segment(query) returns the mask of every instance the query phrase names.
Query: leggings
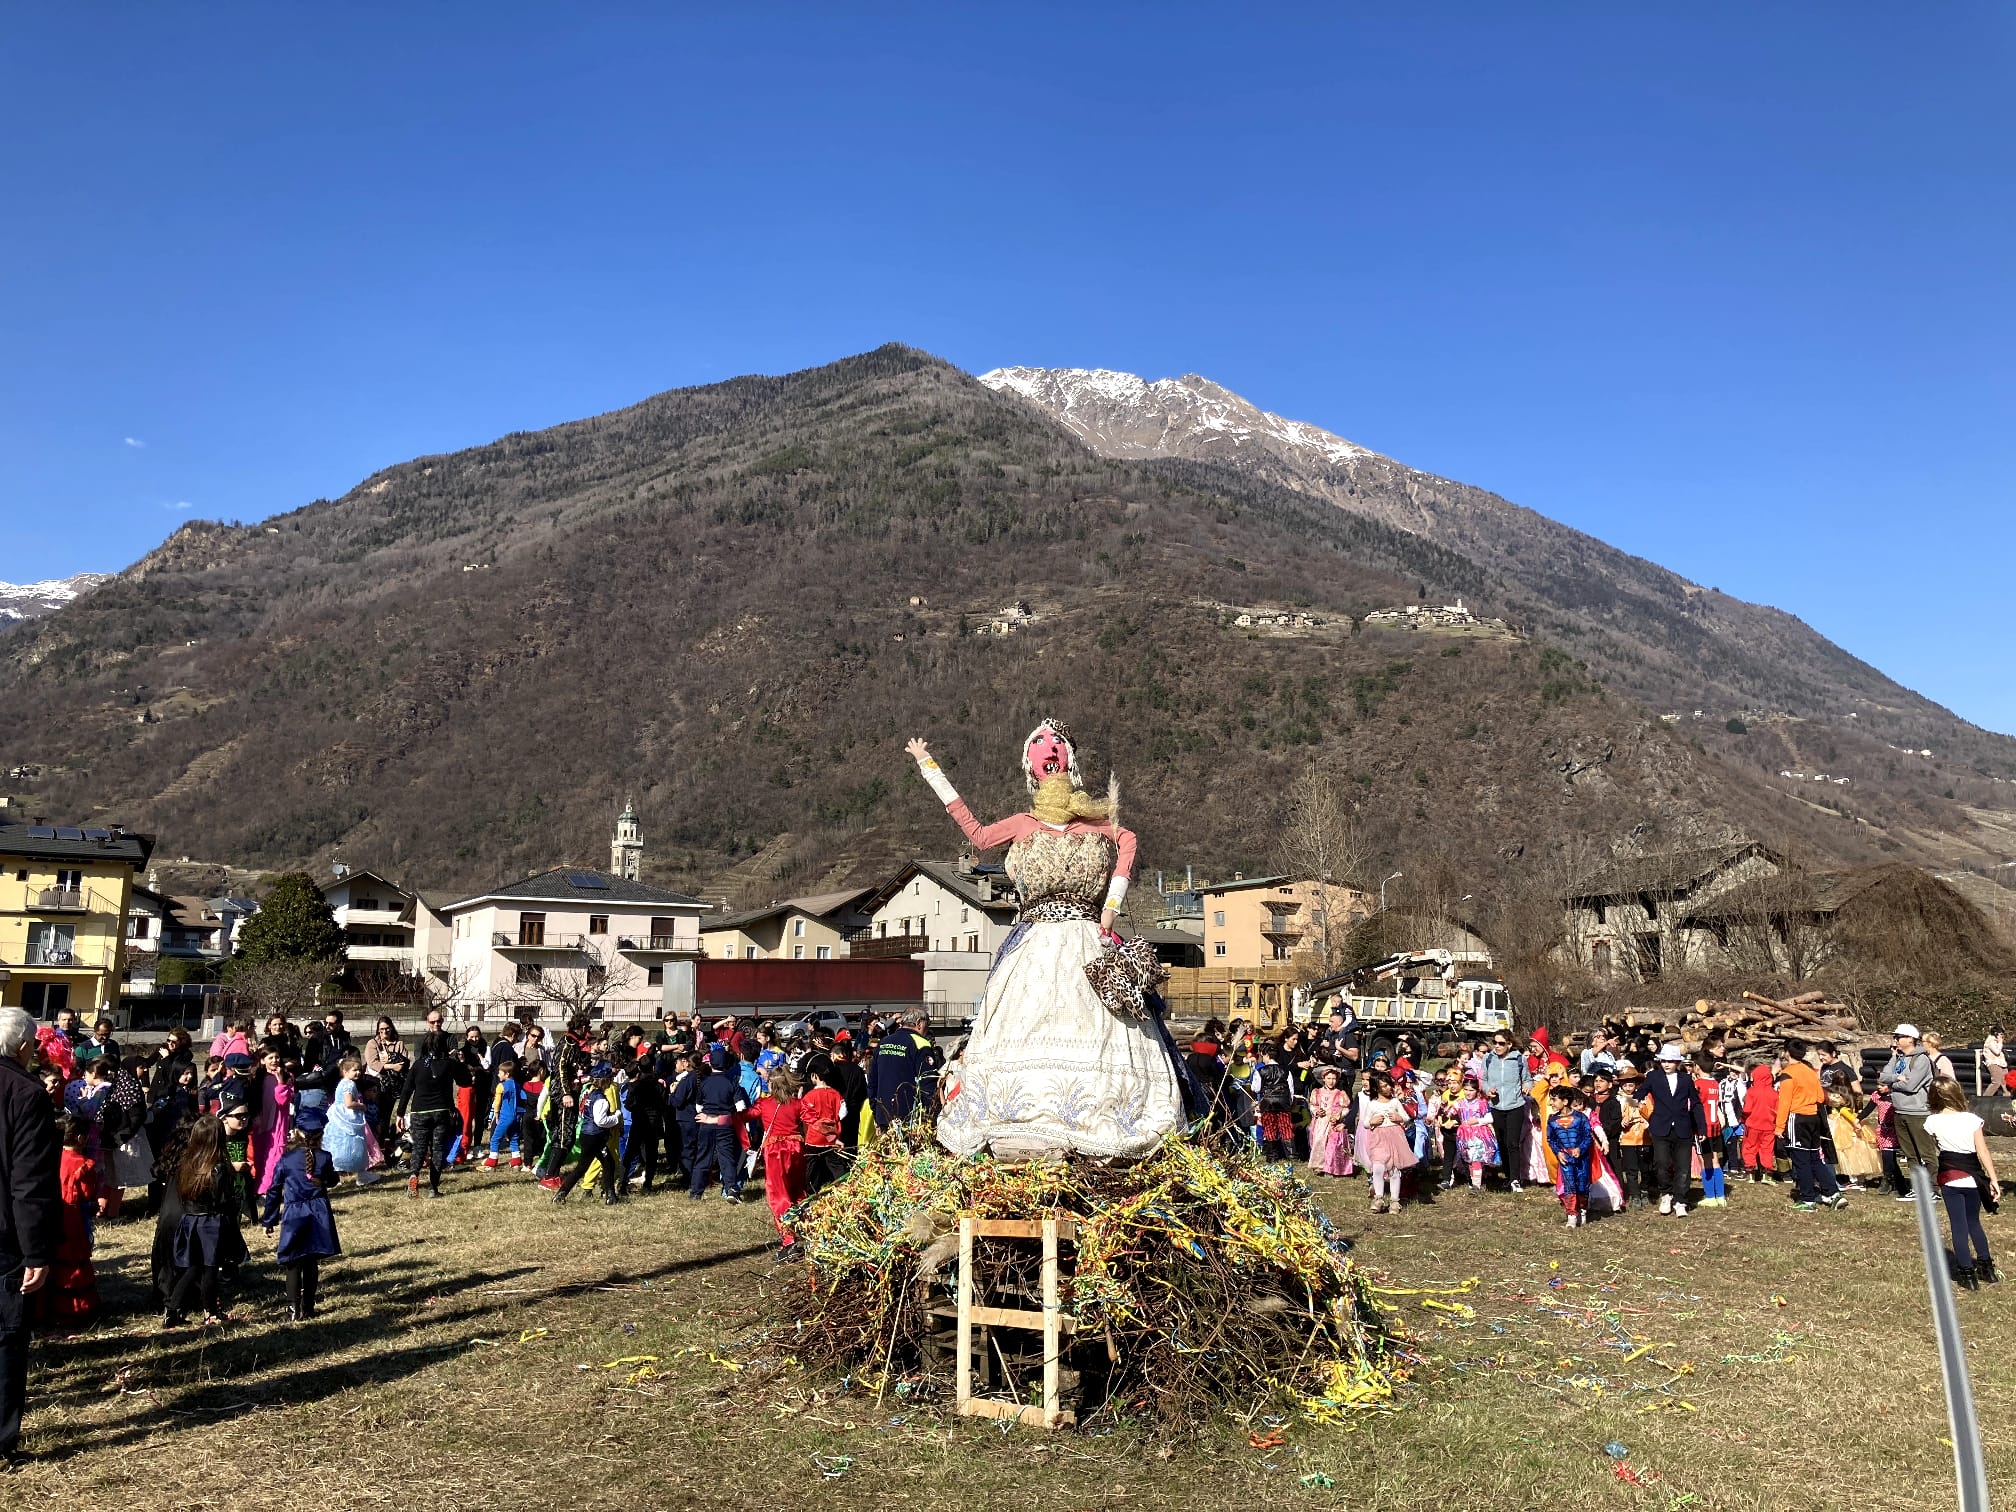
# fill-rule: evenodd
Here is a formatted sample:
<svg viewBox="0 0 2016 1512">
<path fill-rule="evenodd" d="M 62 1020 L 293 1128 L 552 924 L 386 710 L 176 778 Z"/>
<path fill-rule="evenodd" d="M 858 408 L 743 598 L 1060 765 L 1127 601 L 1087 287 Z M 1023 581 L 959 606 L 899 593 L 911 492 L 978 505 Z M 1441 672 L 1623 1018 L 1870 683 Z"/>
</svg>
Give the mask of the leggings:
<svg viewBox="0 0 2016 1512">
<path fill-rule="evenodd" d="M 314 1314 L 319 1286 L 319 1258 L 311 1258 L 286 1265 L 286 1290 L 290 1305 L 298 1319 L 311 1318 Z"/>
<path fill-rule="evenodd" d="M 219 1279 L 219 1266 L 191 1265 L 179 1271 L 166 1311 L 171 1318 L 186 1318 L 191 1302 L 199 1302 L 205 1314 L 217 1314 Z"/>
<path fill-rule="evenodd" d="M 580 1139 L 580 1155 L 575 1167 L 564 1180 L 556 1196 L 563 1197 L 572 1191 L 591 1167 L 599 1163 L 598 1183 L 605 1202 L 617 1201 L 617 1151 L 611 1147 L 613 1131 L 596 1129 L 583 1133 Z"/>
<path fill-rule="evenodd" d="M 409 1116 L 408 1131 L 412 1146 L 409 1171 L 416 1178 L 424 1165 L 428 1168 L 431 1189 L 439 1190 L 442 1168 L 447 1162 L 448 1145 L 459 1129 L 459 1119 L 452 1109 L 413 1111 Z"/>
<path fill-rule="evenodd" d="M 1512 1109 L 1492 1108 L 1492 1116 L 1503 1174 L 1510 1183 L 1523 1183 L 1526 1178 L 1528 1142 L 1529 1108 L 1523 1103 Z"/>
<path fill-rule="evenodd" d="M 1371 1172 L 1373 1200 L 1377 1201 L 1389 1188 L 1392 1206 L 1397 1209 L 1401 1203 L 1401 1167 L 1374 1165 Z"/>
<path fill-rule="evenodd" d="M 1945 1183 L 1939 1190 L 1947 1212 L 1955 1266 L 1963 1270 L 1992 1264 L 1987 1241 L 1981 1221 L 1982 1203 L 1979 1187 L 1965 1187 Z"/>
</svg>

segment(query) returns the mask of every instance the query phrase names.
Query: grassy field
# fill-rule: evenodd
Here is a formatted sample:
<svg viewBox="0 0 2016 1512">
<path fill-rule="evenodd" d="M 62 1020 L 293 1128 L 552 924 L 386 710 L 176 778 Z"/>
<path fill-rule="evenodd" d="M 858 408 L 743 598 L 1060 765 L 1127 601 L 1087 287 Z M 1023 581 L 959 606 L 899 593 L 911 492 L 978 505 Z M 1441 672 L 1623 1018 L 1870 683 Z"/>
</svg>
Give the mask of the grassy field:
<svg viewBox="0 0 2016 1512">
<path fill-rule="evenodd" d="M 140 1306 L 151 1225 L 131 1221 L 101 1228 L 101 1285 L 119 1317 L 87 1335 L 43 1346 L 32 1379 L 28 1446 L 47 1458 L 4 1484 L 4 1507 L 322 1509 L 1053 1507 L 1653 1508 L 1933 1508 L 1953 1505 L 1950 1449 L 1910 1208 L 1864 1196 L 1846 1214 L 1794 1214 L 1778 1194 L 1741 1187 L 1729 1208 L 1666 1221 L 1646 1212 L 1567 1233 L 1547 1197 L 1457 1194 L 1392 1217 L 1368 1217 L 1357 1182 L 1325 1183 L 1323 1193 L 1382 1287 L 1476 1287 L 1457 1296 L 1391 1294 L 1425 1359 L 1395 1411 L 1342 1430 L 1231 1415 L 1180 1441 L 1128 1426 L 1097 1436 L 1000 1427 L 790 1374 L 761 1387 L 730 1365 L 733 1342 L 771 1318 L 803 1272 L 769 1265 L 767 1210 L 667 1196 L 556 1209 L 522 1177 L 464 1175 L 442 1201 L 408 1201 L 402 1185 L 337 1199 L 347 1255 L 325 1268 L 323 1317 L 288 1325 L 276 1268 L 255 1261 L 225 1330 L 164 1334 Z M 1994 1481 L 2016 1496 L 2016 1281 L 1960 1298 Z M 1628 1481 L 1604 1446 L 1623 1444 Z"/>
</svg>

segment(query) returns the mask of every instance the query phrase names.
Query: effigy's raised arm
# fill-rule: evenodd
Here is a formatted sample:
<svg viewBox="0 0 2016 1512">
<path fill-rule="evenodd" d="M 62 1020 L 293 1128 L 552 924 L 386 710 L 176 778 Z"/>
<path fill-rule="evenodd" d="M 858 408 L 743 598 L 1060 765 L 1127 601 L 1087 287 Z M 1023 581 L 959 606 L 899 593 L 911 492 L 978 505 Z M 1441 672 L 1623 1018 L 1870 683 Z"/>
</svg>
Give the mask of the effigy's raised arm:
<svg viewBox="0 0 2016 1512">
<path fill-rule="evenodd" d="M 921 775 L 966 837 L 976 848 L 984 850 L 1012 843 L 1024 832 L 1023 816 L 1002 820 L 990 825 L 981 825 L 973 815 L 921 738 L 912 738 L 904 748 L 915 759 Z"/>
</svg>

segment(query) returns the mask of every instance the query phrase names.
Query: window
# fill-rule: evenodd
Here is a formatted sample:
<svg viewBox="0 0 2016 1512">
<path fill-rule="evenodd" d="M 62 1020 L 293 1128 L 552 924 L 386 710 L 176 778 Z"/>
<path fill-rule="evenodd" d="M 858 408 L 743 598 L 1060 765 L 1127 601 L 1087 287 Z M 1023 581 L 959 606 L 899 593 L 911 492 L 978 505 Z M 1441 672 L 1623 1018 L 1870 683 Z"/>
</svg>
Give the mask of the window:
<svg viewBox="0 0 2016 1512">
<path fill-rule="evenodd" d="M 735 959 L 737 955 L 737 947 L 731 939 L 723 948 L 723 958 L 728 959 Z"/>
<path fill-rule="evenodd" d="M 77 869 L 59 869 L 56 873 L 56 886 L 59 891 L 74 892 L 82 890 L 83 873 Z"/>
<path fill-rule="evenodd" d="M 745 959 L 757 959 L 760 954 L 759 948 L 755 944 L 751 944 L 745 947 Z"/>
<path fill-rule="evenodd" d="M 1592 944 L 1590 956 L 1591 966 L 1598 974 L 1607 976 L 1611 969 L 1611 944 L 1607 941 L 1597 941 Z"/>
<path fill-rule="evenodd" d="M 600 936 L 609 934 L 609 917 L 605 915 L 590 915 L 588 921 L 588 934 L 592 936 Z"/>
<path fill-rule="evenodd" d="M 601 987 L 607 983 L 608 975 L 606 966 L 598 962 L 592 962 L 586 968 L 585 972 L 587 985 L 591 988 Z"/>
<path fill-rule="evenodd" d="M 803 938 L 805 934 L 805 921 L 801 918 L 793 920 L 792 927 L 792 933 L 795 938 Z"/>
<path fill-rule="evenodd" d="M 546 915 L 542 913 L 520 913 L 517 943 L 522 946 L 539 946 L 544 944 Z"/>
<path fill-rule="evenodd" d="M 543 980 L 543 966 L 538 963 L 521 962 L 516 965 L 515 980 L 521 984 L 536 984 Z"/>
<path fill-rule="evenodd" d="M 647 968 L 647 985 L 655 987 L 663 986 L 664 969 L 661 965 Z"/>
<path fill-rule="evenodd" d="M 26 965 L 64 966 L 77 964 L 74 952 L 75 940 L 75 925 L 38 924 L 29 929 Z"/>
<path fill-rule="evenodd" d="M 831 958 L 831 946 L 820 945 L 816 949 L 816 959 L 824 960 Z"/>
<path fill-rule="evenodd" d="M 967 934 L 965 947 L 968 952 L 977 953 L 980 949 L 980 936 L 976 933 Z"/>
<path fill-rule="evenodd" d="M 1213 914 L 1213 926 L 1219 928 L 1225 927 L 1226 923 L 1226 914 L 1224 910 L 1216 910 Z"/>
<path fill-rule="evenodd" d="M 805 959 L 805 947 L 802 945 L 794 945 L 792 948 L 792 959 Z"/>
<path fill-rule="evenodd" d="M 1214 943 L 1213 952 L 1214 956 L 1219 957 L 1224 957 L 1227 953 L 1227 948 L 1225 942 L 1221 941 Z"/>
<path fill-rule="evenodd" d="M 52 1019 L 68 1008 L 69 984 L 31 982 L 23 985 L 21 1006 L 33 1017 Z"/>
<path fill-rule="evenodd" d="M 353 900 L 352 907 L 359 910 L 378 910 L 381 906 L 375 898 L 361 896 Z"/>
<path fill-rule="evenodd" d="M 655 949 L 672 949 L 677 931 L 677 919 L 669 916 L 655 916 L 651 919 L 649 946 Z"/>
<path fill-rule="evenodd" d="M 962 906 L 960 913 L 960 922 L 963 924 L 970 922 L 970 908 Z"/>
<path fill-rule="evenodd" d="M 131 940 L 144 940 L 150 937 L 150 919 L 146 916 L 129 916 L 127 923 L 126 937 Z"/>
</svg>

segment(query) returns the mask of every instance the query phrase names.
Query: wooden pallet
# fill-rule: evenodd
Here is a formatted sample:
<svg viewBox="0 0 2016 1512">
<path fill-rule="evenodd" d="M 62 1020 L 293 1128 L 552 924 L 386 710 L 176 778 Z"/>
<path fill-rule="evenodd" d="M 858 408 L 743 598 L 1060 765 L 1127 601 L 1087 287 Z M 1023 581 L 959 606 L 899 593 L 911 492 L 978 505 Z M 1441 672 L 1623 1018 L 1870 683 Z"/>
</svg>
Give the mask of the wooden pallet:
<svg viewBox="0 0 2016 1512">
<path fill-rule="evenodd" d="M 1077 1224 L 1071 1219 L 992 1220 L 961 1217 L 960 1229 L 955 1372 L 958 1414 L 1008 1420 L 1053 1429 L 1075 1423 L 1075 1414 L 1058 1405 L 1063 1336 L 1074 1331 L 1076 1321 L 1061 1312 L 1059 1243 L 1076 1240 Z M 975 1329 L 1003 1328 L 1039 1331 L 1043 1334 L 1043 1398 L 1041 1406 L 973 1395 L 973 1346 Z M 973 1296 L 974 1245 L 977 1238 L 1040 1240 L 1042 1245 L 1041 1280 L 1043 1307 L 1039 1310 L 994 1307 L 978 1303 Z"/>
</svg>

